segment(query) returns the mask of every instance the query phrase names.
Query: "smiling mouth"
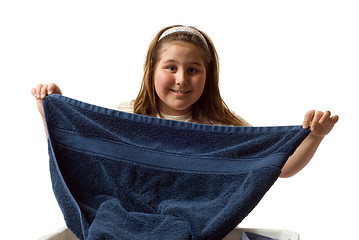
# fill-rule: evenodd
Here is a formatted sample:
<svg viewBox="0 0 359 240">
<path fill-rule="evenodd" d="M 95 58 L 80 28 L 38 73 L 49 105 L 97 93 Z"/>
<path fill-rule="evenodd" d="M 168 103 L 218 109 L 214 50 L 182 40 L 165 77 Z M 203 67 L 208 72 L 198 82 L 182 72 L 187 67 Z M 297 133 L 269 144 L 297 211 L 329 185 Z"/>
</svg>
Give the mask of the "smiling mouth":
<svg viewBox="0 0 359 240">
<path fill-rule="evenodd" d="M 185 94 L 191 92 L 189 91 L 182 91 L 170 89 L 172 92 L 179 94 Z"/>
</svg>

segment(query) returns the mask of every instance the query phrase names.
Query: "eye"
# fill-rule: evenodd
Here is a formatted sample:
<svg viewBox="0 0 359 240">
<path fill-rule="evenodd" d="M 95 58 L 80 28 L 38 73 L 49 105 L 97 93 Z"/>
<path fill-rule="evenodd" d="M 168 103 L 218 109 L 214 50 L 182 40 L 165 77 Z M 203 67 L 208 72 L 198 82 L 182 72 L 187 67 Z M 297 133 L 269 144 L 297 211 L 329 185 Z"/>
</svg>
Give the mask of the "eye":
<svg viewBox="0 0 359 240">
<path fill-rule="evenodd" d="M 176 67 L 172 66 L 168 66 L 167 69 L 170 71 L 176 71 Z"/>
<path fill-rule="evenodd" d="M 189 68 L 188 71 L 190 73 L 196 73 L 199 71 L 195 68 Z"/>
</svg>

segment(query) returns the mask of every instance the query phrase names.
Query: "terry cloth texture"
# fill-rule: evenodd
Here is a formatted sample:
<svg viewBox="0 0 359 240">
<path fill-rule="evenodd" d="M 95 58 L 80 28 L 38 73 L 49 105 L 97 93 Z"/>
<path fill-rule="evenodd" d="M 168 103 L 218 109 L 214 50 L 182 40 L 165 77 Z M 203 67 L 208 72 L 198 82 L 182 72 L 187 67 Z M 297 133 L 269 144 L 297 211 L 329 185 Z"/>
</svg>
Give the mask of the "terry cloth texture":
<svg viewBox="0 0 359 240">
<path fill-rule="evenodd" d="M 300 126 L 268 127 L 238 127 L 207 125 L 175 121 L 127 113 L 96 106 L 58 95 L 49 95 L 43 102 L 49 138 L 50 170 L 54 192 L 68 227 L 81 239 L 222 239 L 249 214 L 280 175 L 281 169 L 288 158 L 309 133 Z"/>
</svg>

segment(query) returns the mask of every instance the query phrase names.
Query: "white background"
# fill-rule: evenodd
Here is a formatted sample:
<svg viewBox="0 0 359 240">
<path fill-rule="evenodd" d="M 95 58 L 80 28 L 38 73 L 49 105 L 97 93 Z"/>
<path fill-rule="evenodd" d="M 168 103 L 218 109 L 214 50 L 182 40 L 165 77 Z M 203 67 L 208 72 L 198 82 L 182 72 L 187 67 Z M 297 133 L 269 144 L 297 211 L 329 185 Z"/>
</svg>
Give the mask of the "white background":
<svg viewBox="0 0 359 240">
<path fill-rule="evenodd" d="M 144 60 L 148 45 L 155 33 L 163 27 L 174 24 L 193 25 L 205 31 L 213 40 L 220 56 L 222 96 L 230 108 L 255 126 L 301 124 L 305 112 L 310 109 L 329 110 L 340 116 L 339 122 L 330 134 L 325 138 L 311 163 L 299 174 L 289 179 L 279 179 L 254 211 L 239 225 L 245 227 L 287 229 L 299 232 L 303 240 L 320 239 L 358 239 L 358 182 L 358 116 L 359 44 L 359 9 L 357 1 L 228 1 L 193 0 L 166 1 L 23 1 L 12 0 L 0 2 L 0 42 L 1 118 L 0 197 L 1 239 L 34 239 L 66 225 L 52 192 L 48 166 L 47 146 L 41 119 L 30 91 L 38 83 L 57 82 L 65 96 L 110 108 L 116 108 L 119 102 L 134 99 L 138 92 L 142 77 Z"/>
</svg>

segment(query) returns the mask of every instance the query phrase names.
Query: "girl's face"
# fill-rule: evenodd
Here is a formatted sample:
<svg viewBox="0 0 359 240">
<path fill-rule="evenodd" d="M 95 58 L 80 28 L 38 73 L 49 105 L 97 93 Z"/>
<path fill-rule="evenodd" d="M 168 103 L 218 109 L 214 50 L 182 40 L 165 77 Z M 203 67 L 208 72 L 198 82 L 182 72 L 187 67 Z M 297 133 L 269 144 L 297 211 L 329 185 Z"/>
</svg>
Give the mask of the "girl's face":
<svg viewBox="0 0 359 240">
<path fill-rule="evenodd" d="M 155 90 L 159 98 L 159 108 L 160 112 L 170 115 L 182 115 L 188 113 L 191 109 L 192 105 L 199 99 L 203 92 L 206 79 L 206 69 L 203 56 L 202 49 L 190 43 L 178 41 L 167 45 L 163 48 L 160 58 L 157 63 L 154 74 L 154 78 Z"/>
</svg>

